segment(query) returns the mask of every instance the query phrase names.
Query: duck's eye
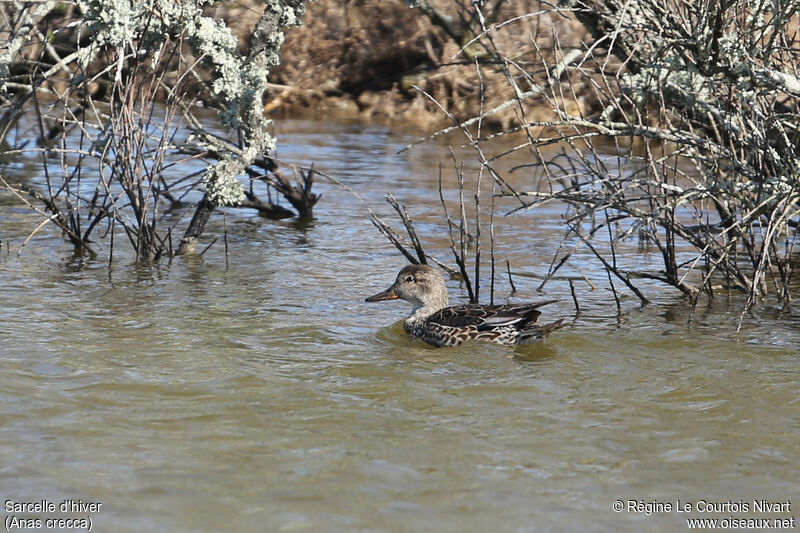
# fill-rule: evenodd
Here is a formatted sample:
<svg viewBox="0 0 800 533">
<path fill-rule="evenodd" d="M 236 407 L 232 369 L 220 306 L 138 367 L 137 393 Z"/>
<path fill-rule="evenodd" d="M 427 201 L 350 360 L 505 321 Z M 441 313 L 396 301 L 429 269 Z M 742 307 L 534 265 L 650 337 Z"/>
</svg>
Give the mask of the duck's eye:
<svg viewBox="0 0 800 533">
<path fill-rule="evenodd" d="M 404 281 L 408 283 L 412 283 L 416 280 L 415 279 L 412 275 L 410 275 L 406 277 Z"/>
</svg>

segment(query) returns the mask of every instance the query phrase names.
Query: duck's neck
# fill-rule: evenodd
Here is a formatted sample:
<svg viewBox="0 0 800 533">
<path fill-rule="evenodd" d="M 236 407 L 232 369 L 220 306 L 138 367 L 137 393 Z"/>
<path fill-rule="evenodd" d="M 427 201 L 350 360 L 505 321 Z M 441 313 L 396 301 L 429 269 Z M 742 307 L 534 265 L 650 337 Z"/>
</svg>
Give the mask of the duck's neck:
<svg viewBox="0 0 800 533">
<path fill-rule="evenodd" d="M 410 314 L 406 320 L 406 324 L 414 324 L 422 322 L 430 316 L 448 305 L 447 297 L 446 296 L 442 299 L 427 302 L 423 305 L 415 303 Z"/>
</svg>

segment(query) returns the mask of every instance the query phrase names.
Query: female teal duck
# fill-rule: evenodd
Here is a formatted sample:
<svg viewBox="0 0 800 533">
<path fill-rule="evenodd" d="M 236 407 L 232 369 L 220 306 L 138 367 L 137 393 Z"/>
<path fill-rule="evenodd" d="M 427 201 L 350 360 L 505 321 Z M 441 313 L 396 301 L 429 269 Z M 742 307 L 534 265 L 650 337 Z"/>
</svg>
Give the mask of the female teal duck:
<svg viewBox="0 0 800 533">
<path fill-rule="evenodd" d="M 448 307 L 448 296 L 445 282 L 438 270 L 427 265 L 413 264 L 403 268 L 390 288 L 366 299 L 367 303 L 401 298 L 413 304 L 412 312 L 403 324 L 406 332 L 436 347 L 459 345 L 468 340 L 477 340 L 503 344 L 520 344 L 543 339 L 551 332 L 566 326 L 559 321 L 543 325 L 535 324 L 540 312 L 536 308 L 556 301 L 552 300 L 542 302 L 516 305 L 461 305 Z"/>
</svg>

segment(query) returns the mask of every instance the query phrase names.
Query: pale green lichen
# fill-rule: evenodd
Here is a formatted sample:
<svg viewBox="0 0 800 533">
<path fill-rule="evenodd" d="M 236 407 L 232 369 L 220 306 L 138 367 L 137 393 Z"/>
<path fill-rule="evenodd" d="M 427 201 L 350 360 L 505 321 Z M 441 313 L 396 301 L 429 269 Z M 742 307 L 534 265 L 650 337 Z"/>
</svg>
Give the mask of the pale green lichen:
<svg viewBox="0 0 800 533">
<path fill-rule="evenodd" d="M 117 48 L 122 55 L 126 48 L 150 54 L 155 64 L 163 44 L 180 32 L 184 34 L 191 49 L 209 69 L 211 77 L 209 88 L 222 105 L 220 119 L 228 130 L 240 129 L 243 136 L 243 147 L 236 156 L 225 156 L 207 171 L 204 180 L 209 200 L 218 205 L 235 205 L 244 198 L 244 189 L 237 179 L 258 156 L 270 154 L 275 149 L 275 138 L 267 132 L 270 122 L 263 116 L 262 99 L 266 86 L 269 69 L 279 63 L 279 50 L 285 36 L 279 26 L 300 25 L 305 7 L 300 0 L 265 0 L 265 11 L 278 25 L 269 32 L 259 36 L 259 50 L 253 57 L 242 57 L 238 50 L 236 37 L 223 22 L 204 15 L 202 8 L 212 0 L 148 0 L 137 2 L 126 0 L 78 0 L 78 4 L 93 35 L 93 51 L 105 46 Z M 4 67 L 0 56 L 0 70 Z"/>
<path fill-rule="evenodd" d="M 0 91 L 6 92 L 6 81 L 10 73 L 10 66 L 17 56 L 20 49 L 29 38 L 28 29 L 33 27 L 48 13 L 58 4 L 58 0 L 49 0 L 34 6 L 16 7 L 16 9 L 21 9 L 15 30 L 6 41 L 0 44 Z"/>
<path fill-rule="evenodd" d="M 238 52 L 236 37 L 223 22 L 203 15 L 202 10 L 203 5 L 212 3 L 207 0 L 177 2 L 169 0 L 152 0 L 145 2 L 130 2 L 126 0 L 79 0 L 78 4 L 84 13 L 89 29 L 93 35 L 95 47 L 106 46 L 117 48 L 134 47 L 134 41 L 140 41 L 137 50 L 146 50 L 157 60 L 161 45 L 169 39 L 178 31 L 183 31 L 192 49 L 210 69 L 212 78 L 210 85 L 211 92 L 223 103 L 226 109 L 221 117 L 225 126 L 232 129 L 238 126 L 238 117 L 241 110 L 253 107 L 253 102 L 262 96 L 266 83 L 267 69 L 249 64 Z"/>
<path fill-rule="evenodd" d="M 241 183 L 237 180 L 237 176 L 241 175 L 245 169 L 244 165 L 240 159 L 234 159 L 229 156 L 226 156 L 215 164 L 209 167 L 204 177 L 204 181 L 209 198 L 217 205 L 226 206 L 234 206 L 239 204 L 245 197 L 244 189 Z"/>
<path fill-rule="evenodd" d="M 203 7 L 212 4 L 214 0 L 76 0 L 87 28 L 92 35 L 91 44 L 78 50 L 77 60 L 82 70 L 86 70 L 102 48 L 113 48 L 122 57 L 130 54 L 149 55 L 155 66 L 163 45 L 182 32 L 193 51 L 210 70 L 210 90 L 222 105 L 220 118 L 224 126 L 230 130 L 239 129 L 243 136 L 243 146 L 236 156 L 227 155 L 208 169 L 204 179 L 209 199 L 219 205 L 235 205 L 244 198 L 244 188 L 237 180 L 258 156 L 271 154 L 275 147 L 275 138 L 268 133 L 270 122 L 263 116 L 262 101 L 270 68 L 279 64 L 279 51 L 285 37 L 280 27 L 301 24 L 304 11 L 303 0 L 265 0 L 265 14 L 272 22 L 259 38 L 258 50 L 250 57 L 242 57 L 238 50 L 237 38 L 223 22 L 204 15 Z M 21 30 L 18 36 L 7 41 L 0 49 L 0 83 L 8 77 L 10 66 L 28 35 Z M 32 25 L 57 4 L 56 0 L 50 0 L 25 13 Z"/>
<path fill-rule="evenodd" d="M 6 80 L 10 74 L 9 67 L 12 61 L 14 52 L 5 46 L 0 52 L 0 80 Z M 2 84 L 2 90 L 5 90 L 5 83 Z"/>
<path fill-rule="evenodd" d="M 88 23 L 89 30 L 95 38 L 94 44 L 101 46 L 106 45 L 113 47 L 123 47 L 137 39 L 141 36 L 142 30 L 138 21 L 145 18 L 145 2 L 132 2 L 128 0 L 95 0 L 89 1 L 79 0 L 78 5 Z"/>
</svg>

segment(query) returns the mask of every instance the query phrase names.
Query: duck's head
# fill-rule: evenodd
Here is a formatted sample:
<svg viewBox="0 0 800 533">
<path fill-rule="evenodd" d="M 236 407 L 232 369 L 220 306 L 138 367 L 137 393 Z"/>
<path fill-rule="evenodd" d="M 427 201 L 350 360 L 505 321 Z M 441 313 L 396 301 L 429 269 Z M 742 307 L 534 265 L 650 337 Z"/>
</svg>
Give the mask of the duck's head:
<svg viewBox="0 0 800 533">
<path fill-rule="evenodd" d="M 448 305 L 447 289 L 443 278 L 437 269 L 427 265 L 419 264 L 412 264 L 405 267 L 400 271 L 393 285 L 386 290 L 366 299 L 367 303 L 400 298 L 413 304 L 415 310 L 422 308 L 430 314 Z"/>
</svg>

